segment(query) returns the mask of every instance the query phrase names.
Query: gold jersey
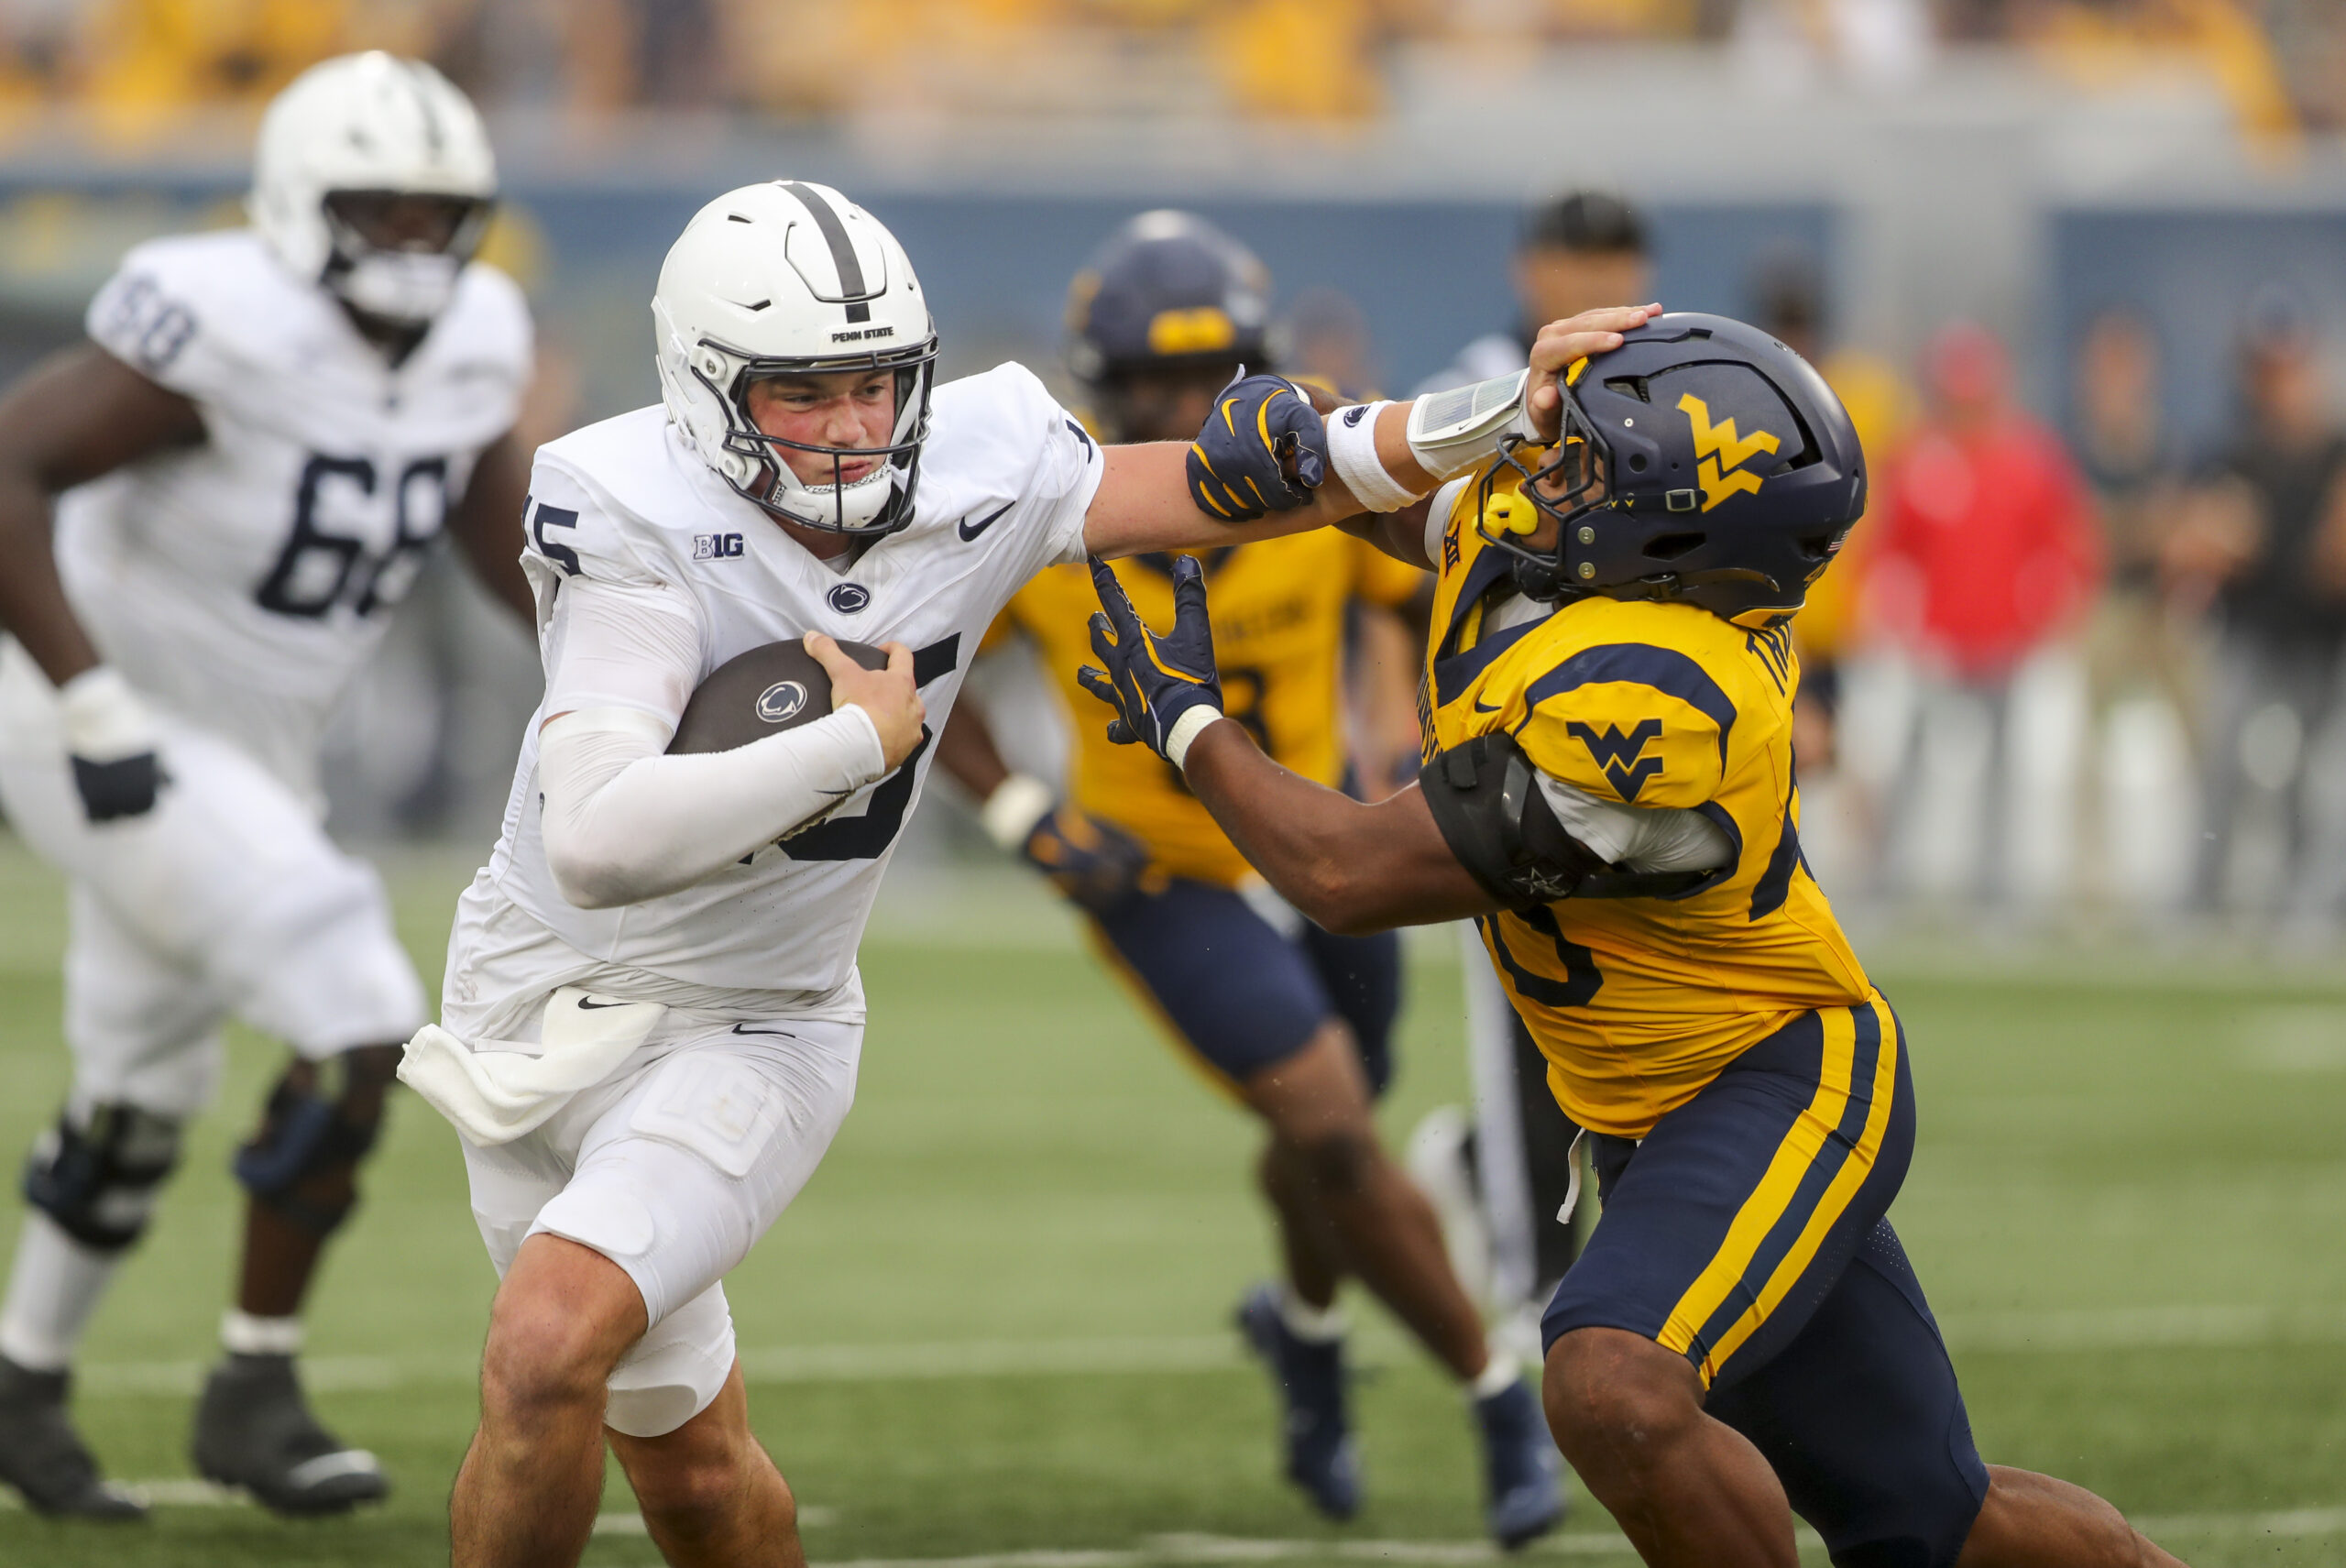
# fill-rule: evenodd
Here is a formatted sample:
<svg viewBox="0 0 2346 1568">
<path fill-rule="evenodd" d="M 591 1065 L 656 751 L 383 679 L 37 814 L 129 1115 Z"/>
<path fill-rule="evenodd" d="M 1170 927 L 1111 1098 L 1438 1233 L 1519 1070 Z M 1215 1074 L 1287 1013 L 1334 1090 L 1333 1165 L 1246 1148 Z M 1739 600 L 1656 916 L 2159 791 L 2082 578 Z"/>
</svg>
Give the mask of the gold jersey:
<svg viewBox="0 0 2346 1568">
<path fill-rule="evenodd" d="M 1343 533 L 1325 529 L 1202 554 L 1225 713 L 1246 727 L 1267 753 L 1297 773 L 1332 786 L 1343 781 L 1348 763 L 1342 685 L 1345 606 L 1354 598 L 1387 607 L 1400 605 L 1427 583 L 1425 575 Z M 1032 638 L 1059 687 L 1073 722 L 1072 800 L 1082 812 L 1122 828 L 1149 848 L 1154 866 L 1170 874 L 1232 887 L 1251 874 L 1249 866 L 1168 763 L 1144 746 L 1111 745 L 1104 737 L 1108 710 L 1077 684 L 1076 671 L 1092 659 L 1088 623 L 1100 606 L 1087 566 L 1071 564 L 1040 573 L 1013 599 L 988 641 L 1013 627 Z M 1142 618 L 1154 627 L 1169 627 L 1173 615 L 1169 555 L 1118 560 L 1113 568 Z"/>
<path fill-rule="evenodd" d="M 1873 991 L 1801 854 L 1790 725 L 1800 670 L 1786 630 L 1749 630 L 1692 605 L 1593 598 L 1571 601 L 1543 619 L 1480 635 L 1485 610 L 1508 586 L 1507 555 L 1485 543 L 1477 528 L 1480 487 L 1469 481 L 1447 515 L 1420 707 L 1429 755 L 1492 730 L 1507 730 L 1540 772 L 1605 800 L 1700 811 L 1727 831 L 1736 858 L 1693 889 L 1669 897 L 1568 899 L 1478 922 L 1504 987 L 1548 1060 L 1551 1087 L 1572 1119 L 1599 1133 L 1637 1138 L 1705 1087 L 1740 1053 L 1809 1009 L 1865 1003 Z"/>
</svg>

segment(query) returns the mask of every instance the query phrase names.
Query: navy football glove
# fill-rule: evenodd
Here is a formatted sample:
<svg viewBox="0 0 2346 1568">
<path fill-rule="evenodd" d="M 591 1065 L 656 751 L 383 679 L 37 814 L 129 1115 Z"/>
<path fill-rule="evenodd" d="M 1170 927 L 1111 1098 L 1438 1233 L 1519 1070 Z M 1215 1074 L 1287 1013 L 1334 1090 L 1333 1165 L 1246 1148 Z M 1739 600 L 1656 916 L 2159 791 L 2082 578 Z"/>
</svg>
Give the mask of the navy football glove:
<svg viewBox="0 0 2346 1568">
<path fill-rule="evenodd" d="M 1222 693 L 1214 657 L 1202 568 L 1194 557 L 1185 555 L 1175 561 L 1172 576 L 1176 611 L 1173 628 L 1161 639 L 1147 630 L 1109 565 L 1094 556 L 1090 567 L 1104 613 L 1093 615 L 1089 622 L 1093 651 L 1103 667 L 1083 666 L 1077 674 L 1083 687 L 1117 711 L 1106 732 L 1113 744 L 1145 743 L 1178 767 L 1191 738 L 1222 714 Z"/>
<path fill-rule="evenodd" d="M 1040 817 L 1020 849 L 1023 859 L 1047 876 L 1059 894 L 1095 916 L 1108 914 L 1142 888 L 1151 857 L 1144 845 L 1121 828 L 1085 815 L 1064 803 Z"/>
<path fill-rule="evenodd" d="M 1235 379 L 1217 395 L 1213 411 L 1186 456 L 1187 477 L 1193 499 L 1202 510 L 1228 521 L 1248 521 L 1308 505 L 1328 473 L 1328 436 L 1308 389 L 1282 377 L 1265 374 Z"/>
<path fill-rule="evenodd" d="M 84 671 L 64 683 L 58 690 L 58 713 L 71 762 L 71 774 L 88 822 L 101 824 L 144 816 L 154 808 L 160 788 L 170 780 L 159 763 L 154 740 L 154 727 L 142 701 L 119 673 L 102 664 Z"/>
<path fill-rule="evenodd" d="M 168 781 L 155 751 L 150 751 L 115 760 L 97 762 L 75 754 L 70 758 L 75 785 L 88 821 L 96 825 L 142 816 L 154 809 L 161 785 Z"/>
</svg>

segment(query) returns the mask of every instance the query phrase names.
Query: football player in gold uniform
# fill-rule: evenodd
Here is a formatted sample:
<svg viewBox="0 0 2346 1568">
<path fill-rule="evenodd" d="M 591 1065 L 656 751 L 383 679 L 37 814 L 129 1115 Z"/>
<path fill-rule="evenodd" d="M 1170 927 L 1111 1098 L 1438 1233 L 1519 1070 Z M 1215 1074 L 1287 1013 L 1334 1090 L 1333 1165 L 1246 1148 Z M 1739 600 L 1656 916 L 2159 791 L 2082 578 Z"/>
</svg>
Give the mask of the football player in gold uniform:
<svg viewBox="0 0 2346 1568">
<path fill-rule="evenodd" d="M 1258 1174 L 1279 1225 L 1288 1279 L 1253 1291 L 1240 1308 L 1240 1324 L 1280 1386 L 1288 1474 L 1325 1514 L 1341 1519 L 1358 1508 L 1361 1481 L 1348 1416 L 1339 1282 L 1360 1277 L 1467 1388 L 1485 1451 L 1489 1530 L 1511 1547 L 1551 1529 L 1564 1511 L 1560 1466 L 1516 1357 L 1491 1355 L 1476 1311 L 1453 1273 L 1431 1207 L 1378 1143 L 1372 1108 L 1390 1075 L 1389 1035 L 1399 1003 L 1399 955 L 1395 935 L 1336 936 L 1311 925 L 1272 896 L 1169 766 L 1147 751 L 1105 744 L 1094 725 L 1079 733 L 1069 795 L 1004 767 L 974 703 L 961 702 L 947 729 L 939 760 L 981 802 L 990 832 L 1045 873 L 1087 915 L 1096 948 L 1213 1085 L 1256 1113 L 1270 1133 Z M 1149 212 L 1114 234 L 1071 291 L 1072 359 L 1109 442 L 1185 439 L 1243 363 L 1265 363 L 1267 277 L 1258 260 L 1220 230 L 1185 213 Z M 1347 614 L 1408 601 L 1427 579 L 1358 539 L 1324 529 L 1207 553 L 1227 711 L 1299 774 L 1335 788 L 1348 780 L 1342 683 Z M 1069 702 L 1090 708 L 1076 682 L 1097 599 L 1088 573 L 1070 565 L 1045 571 L 1013 600 L 999 629 L 1025 636 Z M 1137 603 L 1171 614 L 1174 560 L 1143 554 L 1113 567 Z"/>
<path fill-rule="evenodd" d="M 2171 1565 L 2103 1501 L 2055 1479 L 1981 1464 L 1939 1332 L 1887 1216 L 1913 1146 L 1913 1094 L 1902 1027 L 1852 952 L 1801 855 L 1791 732 L 1799 673 L 1786 626 L 1864 507 L 1864 460 L 1845 410 L 1807 363 L 1760 332 L 1720 317 L 1634 313 L 1630 330 L 1589 343 L 1605 313 L 1547 329 L 1530 376 L 1431 398 L 1274 438 L 1269 412 L 1297 394 L 1272 377 L 1225 390 L 1191 455 L 1200 504 L 1238 515 L 1301 503 L 1310 450 L 1358 502 L 1386 511 L 1449 477 L 1424 530 L 1381 529 L 1387 548 L 1431 565 L 1440 582 L 1421 696 L 1426 759 L 1419 784 L 1372 806 L 1283 770 L 1220 713 L 1205 578 L 1192 566 L 1176 574 L 1172 630 L 1155 638 L 1104 568 L 1088 687 L 1116 708 L 1111 738 L 1145 740 L 1168 758 L 1251 862 L 1296 906 L 1334 932 L 1472 916 L 1507 993 L 1548 1058 L 1551 1089 L 1592 1142 L 1605 1212 L 1544 1317 L 1546 1412 L 1560 1446 L 1652 1565 L 1792 1568 L 1794 1511 L 1816 1528 L 1841 1565 Z"/>
</svg>

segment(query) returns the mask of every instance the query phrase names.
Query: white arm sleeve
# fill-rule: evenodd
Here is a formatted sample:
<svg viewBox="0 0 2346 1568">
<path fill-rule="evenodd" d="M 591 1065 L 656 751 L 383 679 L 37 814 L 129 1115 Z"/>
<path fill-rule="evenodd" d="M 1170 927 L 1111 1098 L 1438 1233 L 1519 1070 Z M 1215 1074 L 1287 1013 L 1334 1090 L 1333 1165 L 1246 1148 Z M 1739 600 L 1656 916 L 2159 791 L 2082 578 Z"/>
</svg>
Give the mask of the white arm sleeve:
<svg viewBox="0 0 2346 1568">
<path fill-rule="evenodd" d="M 1696 810 L 1678 807 L 1639 807 L 1605 800 L 1542 773 L 1537 775 L 1540 787 L 1562 828 L 1579 843 L 1608 863 L 1639 873 L 1714 870 L 1734 859 L 1733 843 L 1717 823 Z"/>
<path fill-rule="evenodd" d="M 700 619 L 684 590 L 658 581 L 609 582 L 576 576 L 563 581 L 545 638 L 548 679 L 538 766 L 543 801 L 543 839 L 549 868 L 565 900 L 584 908 L 605 908 L 654 898 L 692 885 L 822 815 L 887 772 L 876 729 L 865 710 L 851 705 L 817 720 L 729 751 L 671 756 L 663 754 L 702 670 Z"/>
<path fill-rule="evenodd" d="M 685 591 L 666 584 L 607 582 L 577 576 L 562 583 L 543 641 L 548 685 L 543 711 L 555 718 L 568 711 L 604 707 L 632 708 L 665 721 L 671 733 L 703 671 L 700 619 Z"/>
<path fill-rule="evenodd" d="M 575 710 L 546 723 L 540 736 L 539 778 L 543 799 L 543 840 L 549 868 L 565 899 L 583 908 L 606 908 L 655 898 L 690 886 L 824 814 L 887 771 L 877 730 L 862 707 L 850 704 L 814 722 L 727 751 L 663 755 L 674 726 L 638 708 L 607 707 Z"/>
</svg>

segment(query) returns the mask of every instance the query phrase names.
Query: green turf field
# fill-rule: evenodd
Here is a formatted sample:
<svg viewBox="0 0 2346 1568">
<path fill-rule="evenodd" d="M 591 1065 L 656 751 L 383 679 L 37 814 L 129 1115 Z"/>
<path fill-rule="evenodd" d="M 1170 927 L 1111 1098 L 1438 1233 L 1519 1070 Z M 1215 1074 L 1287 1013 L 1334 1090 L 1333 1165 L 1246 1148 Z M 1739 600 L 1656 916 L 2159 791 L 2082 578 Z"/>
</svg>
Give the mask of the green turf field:
<svg viewBox="0 0 2346 1568">
<path fill-rule="evenodd" d="M 1274 1477 L 1268 1388 L 1223 1329 L 1233 1299 L 1266 1266 L 1266 1231 L 1245 1188 L 1250 1129 L 1178 1066 L 1031 889 L 935 898 L 903 882 L 864 956 L 873 1014 L 859 1108 L 806 1197 L 730 1283 L 759 1429 L 798 1490 L 816 1560 L 984 1558 L 991 1568 L 1082 1568 L 1232 1561 L 1454 1563 L 1481 1556 L 1474 1451 L 1457 1398 L 1367 1306 L 1360 1310 L 1369 1508 L 1349 1530 L 1326 1529 Z M 1983 1451 L 2095 1486 L 2198 1565 L 2346 1563 L 2346 981 L 2256 981 L 2239 958 L 2218 970 L 2180 952 L 2159 959 L 2003 959 L 1985 980 L 1907 962 L 1881 975 L 1909 1021 L 1922 1096 L 1922 1151 L 1895 1215 L 1957 1351 Z M 330 1420 L 383 1454 L 399 1486 L 387 1508 L 351 1519 L 293 1526 L 203 1497 L 186 1480 L 185 1420 L 226 1287 L 235 1197 L 224 1166 L 275 1059 L 243 1037 L 219 1113 L 194 1136 L 190 1164 L 93 1331 L 80 1413 L 115 1474 L 156 1483 L 164 1505 L 146 1529 L 66 1527 L 0 1511 L 0 1564 L 34 1568 L 444 1563 L 443 1500 L 475 1410 L 468 1379 L 492 1280 L 470 1222 L 453 1133 L 407 1103 L 314 1305 L 312 1375 Z M 56 885 L 11 849 L 0 852 L 0 1160 L 10 1167 L 66 1081 L 57 1031 L 61 906 Z M 1456 970 L 1439 941 L 1418 948 L 1392 1132 L 1460 1091 Z M 436 974 L 451 898 L 469 867 L 422 860 L 395 874 L 406 931 L 428 978 Z M 1584 1499 L 1568 1531 L 1534 1554 L 1630 1563 L 1620 1537 Z M 590 1564 L 656 1563 L 615 1482 Z"/>
</svg>

